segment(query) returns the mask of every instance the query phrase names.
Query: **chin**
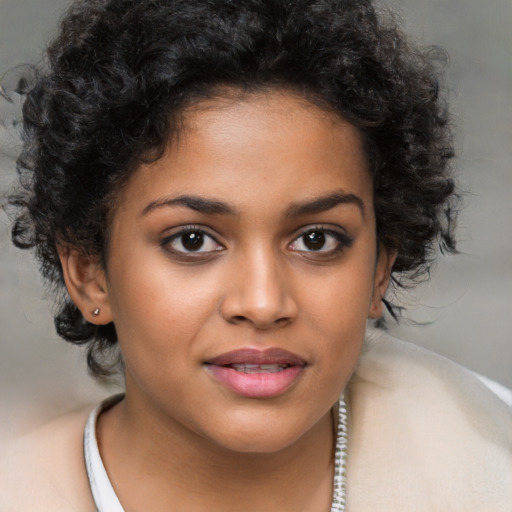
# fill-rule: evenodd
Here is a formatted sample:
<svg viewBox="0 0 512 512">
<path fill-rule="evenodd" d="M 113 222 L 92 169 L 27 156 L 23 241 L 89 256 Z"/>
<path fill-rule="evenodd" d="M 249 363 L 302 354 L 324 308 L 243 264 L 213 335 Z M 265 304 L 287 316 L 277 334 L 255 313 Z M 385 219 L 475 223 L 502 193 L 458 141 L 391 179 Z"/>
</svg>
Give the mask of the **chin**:
<svg viewBox="0 0 512 512">
<path fill-rule="evenodd" d="M 246 434 L 242 436 L 235 435 L 218 443 L 221 447 L 232 452 L 256 455 L 272 454 L 281 452 L 294 444 L 300 436 L 291 438 L 290 435 L 270 435 L 269 437 L 268 432 L 264 435 L 252 434 Z"/>
<path fill-rule="evenodd" d="M 278 418 L 270 414 L 255 417 L 248 414 L 241 418 L 231 418 L 228 424 L 220 425 L 216 432 L 211 431 L 207 437 L 221 448 L 234 452 L 250 454 L 269 454 L 281 452 L 298 442 L 312 430 L 321 423 L 320 419 L 308 421 L 304 418 L 294 418 L 285 411 L 281 411 Z M 329 426 L 331 421 L 329 416 Z"/>
</svg>

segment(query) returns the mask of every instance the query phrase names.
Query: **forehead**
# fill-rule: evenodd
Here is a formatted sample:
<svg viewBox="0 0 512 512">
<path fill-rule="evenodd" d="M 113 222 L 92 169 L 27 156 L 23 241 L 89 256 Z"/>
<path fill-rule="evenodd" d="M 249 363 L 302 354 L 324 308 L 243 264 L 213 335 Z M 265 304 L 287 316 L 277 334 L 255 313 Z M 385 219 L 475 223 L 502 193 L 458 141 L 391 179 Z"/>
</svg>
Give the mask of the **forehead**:
<svg viewBox="0 0 512 512">
<path fill-rule="evenodd" d="M 356 128 L 337 115 L 319 108 L 298 95 L 283 91 L 234 95 L 230 94 L 203 101 L 183 111 L 180 133 L 171 140 L 163 157 L 157 161 L 140 167 L 128 182 L 122 203 L 133 205 L 156 200 L 158 196 L 191 194 L 218 198 L 231 203 L 240 210 L 254 202 L 274 207 L 292 202 L 303 201 L 340 190 L 358 196 L 365 202 L 372 202 L 372 182 L 362 144 L 362 137 Z"/>
</svg>

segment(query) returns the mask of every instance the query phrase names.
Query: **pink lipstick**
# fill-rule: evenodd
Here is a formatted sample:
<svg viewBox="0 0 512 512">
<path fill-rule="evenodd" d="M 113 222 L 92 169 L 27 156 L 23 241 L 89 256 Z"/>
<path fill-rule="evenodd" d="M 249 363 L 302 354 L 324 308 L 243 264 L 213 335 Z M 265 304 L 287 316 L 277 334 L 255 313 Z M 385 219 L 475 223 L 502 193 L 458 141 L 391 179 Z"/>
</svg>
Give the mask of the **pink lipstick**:
<svg viewBox="0 0 512 512">
<path fill-rule="evenodd" d="M 205 366 L 214 379 L 239 395 L 250 398 L 270 398 L 281 394 L 291 387 L 306 366 L 306 362 L 301 358 L 283 349 L 273 348 L 262 350 L 250 348 L 244 348 L 220 355 L 206 362 Z"/>
</svg>

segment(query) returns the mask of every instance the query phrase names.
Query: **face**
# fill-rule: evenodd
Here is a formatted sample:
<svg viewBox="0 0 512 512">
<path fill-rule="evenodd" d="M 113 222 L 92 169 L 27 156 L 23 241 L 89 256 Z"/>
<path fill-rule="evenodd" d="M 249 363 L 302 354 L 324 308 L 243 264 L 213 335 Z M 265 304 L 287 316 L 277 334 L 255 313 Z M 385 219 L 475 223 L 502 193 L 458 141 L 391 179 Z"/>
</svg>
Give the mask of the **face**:
<svg viewBox="0 0 512 512">
<path fill-rule="evenodd" d="M 276 92 L 235 99 L 209 100 L 185 112 L 185 127 L 160 160 L 137 169 L 123 191 L 113 219 L 106 269 L 106 320 L 114 320 L 126 366 L 127 401 L 144 404 L 173 429 L 180 429 L 230 450 L 272 452 L 294 443 L 328 415 L 354 369 L 361 348 L 367 317 L 380 314 L 381 297 L 387 284 L 389 258 L 385 251 L 377 251 L 371 179 L 356 128 L 332 114 L 326 113 L 290 93 Z"/>
</svg>

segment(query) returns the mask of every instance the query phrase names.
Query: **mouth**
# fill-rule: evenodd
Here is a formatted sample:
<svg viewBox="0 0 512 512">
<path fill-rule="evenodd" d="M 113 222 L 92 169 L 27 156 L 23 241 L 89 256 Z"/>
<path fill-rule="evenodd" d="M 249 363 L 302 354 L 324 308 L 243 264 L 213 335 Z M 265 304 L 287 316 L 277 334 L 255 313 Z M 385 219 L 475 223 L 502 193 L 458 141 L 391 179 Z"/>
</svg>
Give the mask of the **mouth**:
<svg viewBox="0 0 512 512">
<path fill-rule="evenodd" d="M 293 386 L 298 380 L 307 364 L 303 359 L 292 353 L 282 349 L 272 348 L 261 350 L 246 348 L 223 354 L 205 362 L 204 366 L 213 379 L 224 387 L 238 395 L 250 398 L 271 398 L 282 394 Z"/>
<path fill-rule="evenodd" d="M 275 373 L 285 370 L 291 366 L 287 364 L 233 364 L 227 366 L 239 372 L 250 374 Z"/>
</svg>

